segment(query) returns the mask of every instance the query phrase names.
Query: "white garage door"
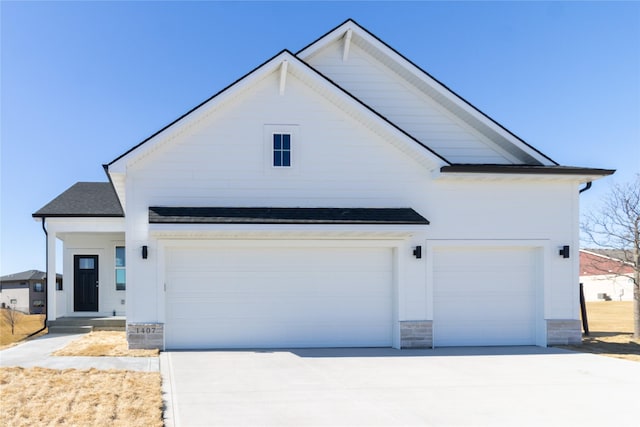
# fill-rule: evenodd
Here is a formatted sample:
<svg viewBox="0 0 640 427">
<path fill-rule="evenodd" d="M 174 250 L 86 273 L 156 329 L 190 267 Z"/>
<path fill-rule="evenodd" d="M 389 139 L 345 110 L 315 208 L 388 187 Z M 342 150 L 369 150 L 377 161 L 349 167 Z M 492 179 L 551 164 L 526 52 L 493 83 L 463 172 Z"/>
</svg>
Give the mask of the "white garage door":
<svg viewBox="0 0 640 427">
<path fill-rule="evenodd" d="M 536 344 L 536 252 L 535 248 L 493 247 L 449 247 L 435 249 L 433 253 L 434 305 L 434 320 L 433 329 L 435 346 L 512 345 Z"/>
<path fill-rule="evenodd" d="M 296 248 L 248 247 L 244 248 L 168 248 L 166 252 L 167 315 L 166 324 L 166 347 L 174 349 L 185 348 L 241 348 L 390 346 L 392 339 L 392 283 L 391 250 L 387 248 Z"/>
</svg>

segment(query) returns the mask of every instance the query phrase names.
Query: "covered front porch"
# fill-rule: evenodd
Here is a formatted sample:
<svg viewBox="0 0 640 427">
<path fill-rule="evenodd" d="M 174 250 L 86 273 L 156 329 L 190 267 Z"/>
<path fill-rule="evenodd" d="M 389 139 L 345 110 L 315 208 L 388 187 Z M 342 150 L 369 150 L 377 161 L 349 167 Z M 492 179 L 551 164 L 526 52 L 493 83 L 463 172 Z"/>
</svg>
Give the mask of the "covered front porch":
<svg viewBox="0 0 640 427">
<path fill-rule="evenodd" d="M 41 222 L 46 238 L 46 268 L 47 272 L 46 303 L 47 322 L 51 324 L 59 318 L 68 317 L 102 318 L 109 317 L 126 316 L 126 277 L 125 222 L 123 210 L 110 182 L 78 182 L 33 214 L 34 219 Z M 60 258 L 62 262 L 62 272 L 65 278 L 64 283 L 56 283 L 56 270 Z M 57 240 L 62 241 L 62 250 L 58 250 Z"/>
<path fill-rule="evenodd" d="M 82 224 L 88 228 L 101 228 L 102 231 L 84 232 L 68 230 L 71 222 L 58 219 L 47 219 L 48 271 L 54 271 L 58 258 L 62 257 L 63 273 L 65 279 L 63 287 L 47 279 L 47 319 L 48 323 L 60 318 L 101 318 L 126 316 L 126 263 L 125 236 L 123 232 L 113 232 L 120 225 L 115 222 L 104 221 Z M 58 253 L 55 243 L 56 238 L 63 242 L 62 253 Z"/>
</svg>

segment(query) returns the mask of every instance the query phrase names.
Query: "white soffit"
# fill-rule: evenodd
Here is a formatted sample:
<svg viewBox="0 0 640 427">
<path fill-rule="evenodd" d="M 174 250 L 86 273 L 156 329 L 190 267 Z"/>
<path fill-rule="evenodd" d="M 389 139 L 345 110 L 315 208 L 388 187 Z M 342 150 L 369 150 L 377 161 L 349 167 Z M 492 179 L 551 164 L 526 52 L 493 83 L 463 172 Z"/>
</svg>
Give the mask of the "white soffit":
<svg viewBox="0 0 640 427">
<path fill-rule="evenodd" d="M 439 171 L 432 173 L 433 179 L 440 181 L 507 181 L 511 182 L 518 181 L 545 182 L 570 182 L 580 184 L 595 181 L 604 177 L 601 175 L 596 175 L 582 174 L 578 175 L 558 174 L 549 173 L 547 174 L 525 173 L 470 173 L 448 172 L 443 173 Z"/>
</svg>

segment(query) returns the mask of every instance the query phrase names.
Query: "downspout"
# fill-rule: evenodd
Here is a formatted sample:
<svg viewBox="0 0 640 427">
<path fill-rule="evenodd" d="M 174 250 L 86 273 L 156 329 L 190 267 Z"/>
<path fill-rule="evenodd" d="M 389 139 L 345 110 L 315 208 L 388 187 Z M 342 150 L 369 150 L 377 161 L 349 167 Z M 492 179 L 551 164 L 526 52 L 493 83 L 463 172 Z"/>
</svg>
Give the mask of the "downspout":
<svg viewBox="0 0 640 427">
<path fill-rule="evenodd" d="M 583 285 L 581 282 L 579 285 L 579 293 L 582 325 L 585 336 L 589 336 L 589 330 L 587 313 L 585 300 L 584 296 Z M 580 194 L 588 190 L 592 187 L 592 182 L 588 181 L 583 188 L 579 190 L 579 194 Z"/>
<path fill-rule="evenodd" d="M 579 190 L 579 194 L 584 192 L 588 190 L 592 187 L 592 182 L 590 181 L 586 183 L 585 187 Z"/>
<path fill-rule="evenodd" d="M 45 234 L 45 263 L 46 261 L 45 270 L 45 274 L 44 297 L 44 304 L 45 310 L 43 323 L 42 328 L 32 333 L 25 338 L 26 339 L 30 338 L 38 334 L 43 331 L 47 328 L 48 306 L 48 292 L 49 270 L 49 264 L 48 241 L 48 232 L 45 226 L 46 217 L 42 216 L 42 228 Z"/>
</svg>

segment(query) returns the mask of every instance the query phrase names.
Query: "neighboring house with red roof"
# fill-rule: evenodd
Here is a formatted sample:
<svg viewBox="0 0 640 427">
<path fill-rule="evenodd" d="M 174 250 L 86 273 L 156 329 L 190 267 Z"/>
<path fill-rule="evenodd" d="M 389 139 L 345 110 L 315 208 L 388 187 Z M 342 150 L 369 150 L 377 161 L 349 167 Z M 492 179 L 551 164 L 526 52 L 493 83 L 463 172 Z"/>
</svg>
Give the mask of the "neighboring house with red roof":
<svg viewBox="0 0 640 427">
<path fill-rule="evenodd" d="M 614 252 L 610 251 L 595 249 L 580 249 L 580 281 L 583 285 L 584 293 L 586 301 L 633 301 L 633 280 L 632 278 L 634 270 L 630 264 L 614 256 L 623 257 L 623 253 L 618 254 Z"/>
</svg>

